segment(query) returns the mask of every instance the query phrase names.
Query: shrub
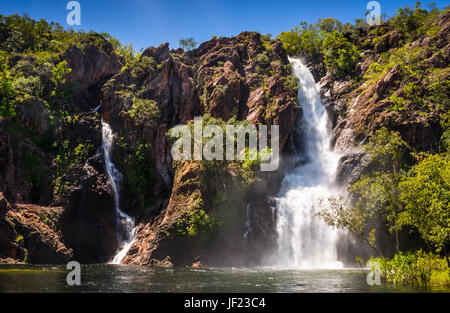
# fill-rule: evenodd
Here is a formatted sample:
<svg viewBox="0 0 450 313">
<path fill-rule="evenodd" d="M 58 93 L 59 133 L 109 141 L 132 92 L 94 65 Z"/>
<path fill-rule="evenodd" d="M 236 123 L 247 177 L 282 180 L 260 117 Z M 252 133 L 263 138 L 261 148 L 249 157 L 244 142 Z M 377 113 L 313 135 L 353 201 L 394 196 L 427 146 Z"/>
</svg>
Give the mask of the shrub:
<svg viewBox="0 0 450 313">
<path fill-rule="evenodd" d="M 92 144 L 86 144 L 88 145 L 83 144 L 79 144 L 74 150 L 74 161 L 80 163 L 84 163 L 88 158 L 88 157 L 93 150 L 94 148 Z"/>
<path fill-rule="evenodd" d="M 32 151 L 27 148 L 23 147 L 20 152 L 21 156 L 21 169 L 24 180 L 30 183 L 31 187 L 29 196 L 31 201 L 36 202 L 40 199 L 46 177 L 46 174 L 42 166 L 39 156 Z"/>
<path fill-rule="evenodd" d="M 319 33 L 318 29 L 311 25 L 304 23 L 304 22 L 300 24 L 304 27 L 301 30 L 299 26 L 297 26 L 289 32 L 282 32 L 278 37 L 287 53 L 292 56 L 302 53 L 306 54 L 312 57 L 315 57 L 321 53 L 322 45 L 322 39 Z"/>
<path fill-rule="evenodd" d="M 16 103 L 15 99 L 16 97 L 15 90 L 13 87 L 12 81 L 7 73 L 0 73 L 0 117 L 14 116 L 16 112 Z"/>
<path fill-rule="evenodd" d="M 420 2 L 416 2 L 415 8 L 413 10 L 410 6 L 406 6 L 402 8 L 399 8 L 392 20 L 393 25 L 397 30 L 406 34 L 410 36 L 414 36 L 418 28 L 422 26 L 427 16 L 428 12 L 421 8 Z"/>
<path fill-rule="evenodd" d="M 207 214 L 204 210 L 200 209 L 195 210 L 188 213 L 188 225 L 186 228 L 188 236 L 200 236 L 200 239 L 207 240 L 211 233 L 216 229 L 217 223 L 216 219 Z"/>
<path fill-rule="evenodd" d="M 260 65 L 260 66 L 265 67 L 266 67 L 270 64 L 270 60 L 266 53 L 262 53 L 257 56 L 257 60 Z"/>
<path fill-rule="evenodd" d="M 430 253 L 426 253 L 420 250 L 416 252 L 403 253 L 401 252 L 395 255 L 393 259 L 379 258 L 372 259 L 380 264 L 380 271 L 381 278 L 389 282 L 396 284 L 418 286 L 450 286 L 450 276 L 449 267 L 446 260 Z"/>
<path fill-rule="evenodd" d="M 294 29 L 292 30 L 287 32 L 283 32 L 279 34 L 278 38 L 282 43 L 284 49 L 290 56 L 296 55 L 301 52 L 301 46 L 299 30 L 298 29 Z"/>
<path fill-rule="evenodd" d="M 42 86 L 41 81 L 39 76 L 29 76 L 27 77 L 21 76 L 13 80 L 12 86 L 16 92 L 16 93 L 20 93 L 25 94 L 32 96 L 40 96 L 42 92 Z"/>
<path fill-rule="evenodd" d="M 193 37 L 188 37 L 190 38 L 183 38 L 179 40 L 179 44 L 182 49 L 187 50 L 191 50 L 195 48 L 197 46 L 198 42 L 195 41 Z"/>
<path fill-rule="evenodd" d="M 334 31 L 326 36 L 323 43 L 324 53 L 324 61 L 326 66 L 329 71 L 339 77 L 342 77 L 349 74 L 354 70 L 356 65 L 360 58 L 360 53 L 356 46 L 351 43 L 340 33 L 336 31 Z"/>
<path fill-rule="evenodd" d="M 290 75 L 284 80 L 283 84 L 284 88 L 291 92 L 294 96 L 296 96 L 298 92 L 299 88 L 299 79 L 292 75 Z"/>
<path fill-rule="evenodd" d="M 143 209 L 144 209 L 151 204 L 152 198 L 151 188 L 155 180 L 155 171 L 153 158 L 151 157 L 149 145 L 139 144 L 131 149 L 131 153 L 125 160 L 127 183 L 135 205 L 139 205 Z"/>
<path fill-rule="evenodd" d="M 126 113 L 133 119 L 137 126 L 145 128 L 151 128 L 155 127 L 160 116 L 159 109 L 155 101 L 153 100 L 137 98 L 135 96 L 131 109 Z"/>
</svg>

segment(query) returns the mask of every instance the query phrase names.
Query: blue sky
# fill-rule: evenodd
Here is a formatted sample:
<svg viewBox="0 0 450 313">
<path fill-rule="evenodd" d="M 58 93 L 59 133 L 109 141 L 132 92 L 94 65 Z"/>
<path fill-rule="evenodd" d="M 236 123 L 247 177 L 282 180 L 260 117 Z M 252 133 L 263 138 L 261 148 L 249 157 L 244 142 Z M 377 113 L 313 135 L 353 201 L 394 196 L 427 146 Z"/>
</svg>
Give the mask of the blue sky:
<svg viewBox="0 0 450 313">
<path fill-rule="evenodd" d="M 81 5 L 81 26 L 75 26 L 74 29 L 94 30 L 98 32 L 108 32 L 125 44 L 132 43 L 136 50 L 169 42 L 171 48 L 177 48 L 180 38 L 193 37 L 200 42 L 211 39 L 211 35 L 222 36 L 231 36 L 236 35 L 245 30 L 256 30 L 265 34 L 270 33 L 275 36 L 282 31 L 289 30 L 301 21 L 314 22 L 320 18 L 333 17 L 345 22 L 352 22 L 355 18 L 363 17 L 368 0 L 363 1 L 353 0 L 277 0 L 134 0 L 78 0 Z M 7 15 L 15 13 L 21 14 L 25 12 L 35 19 L 43 18 L 49 21 L 55 21 L 67 27 L 66 18 L 68 11 L 65 6 L 70 0 L 0 0 L 0 14 Z M 400 0 L 380 0 L 382 13 L 392 16 L 397 9 L 405 5 L 413 6 L 416 1 Z M 449 1 L 442 1 L 436 0 L 436 5 L 441 8 L 449 4 Z M 423 1 L 423 5 L 429 2 Z"/>
</svg>

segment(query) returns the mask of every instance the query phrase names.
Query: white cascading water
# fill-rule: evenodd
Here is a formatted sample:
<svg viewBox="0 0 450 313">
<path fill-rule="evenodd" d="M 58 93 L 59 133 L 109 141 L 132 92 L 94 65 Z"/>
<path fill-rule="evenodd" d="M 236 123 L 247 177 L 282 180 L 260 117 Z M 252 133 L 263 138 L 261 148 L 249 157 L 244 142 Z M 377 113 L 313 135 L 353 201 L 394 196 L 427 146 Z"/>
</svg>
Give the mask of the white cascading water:
<svg viewBox="0 0 450 313">
<path fill-rule="evenodd" d="M 251 224 L 251 203 L 248 203 L 246 207 L 246 219 L 244 225 L 244 234 L 243 236 L 245 240 L 249 240 L 252 229 Z"/>
<path fill-rule="evenodd" d="M 114 164 L 111 160 L 110 155 L 114 137 L 110 126 L 106 122 L 102 121 L 102 147 L 104 151 L 104 158 L 108 175 L 110 180 L 113 192 L 115 208 L 117 216 L 117 232 L 119 243 L 118 249 L 114 258 L 110 263 L 113 264 L 120 264 L 133 244 L 135 235 L 135 220 L 120 210 L 119 191 L 122 178 L 122 174 L 117 170 Z"/>
<path fill-rule="evenodd" d="M 277 198 L 277 222 L 278 246 L 277 267 L 302 269 L 341 268 L 343 263 L 337 261 L 336 244 L 337 230 L 329 226 L 316 215 L 322 209 L 328 198 L 336 196 L 336 191 L 333 185 L 334 178 L 340 156 L 330 148 L 330 132 L 327 126 L 328 118 L 320 98 L 320 92 L 309 69 L 300 60 L 290 59 L 293 69 L 293 73 L 299 80 L 299 103 L 303 111 L 302 118 L 296 123 L 303 142 L 302 152 L 294 157 L 298 166 L 291 172 L 284 177 L 281 188 Z"/>
</svg>

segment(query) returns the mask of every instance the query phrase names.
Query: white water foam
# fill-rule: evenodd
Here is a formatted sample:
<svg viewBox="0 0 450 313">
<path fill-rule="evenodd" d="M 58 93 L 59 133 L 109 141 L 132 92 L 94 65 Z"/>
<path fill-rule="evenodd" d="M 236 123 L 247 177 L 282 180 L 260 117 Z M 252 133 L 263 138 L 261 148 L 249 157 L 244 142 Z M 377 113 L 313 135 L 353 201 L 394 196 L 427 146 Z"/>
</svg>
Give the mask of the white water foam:
<svg viewBox="0 0 450 313">
<path fill-rule="evenodd" d="M 278 252 L 276 264 L 278 268 L 313 269 L 325 269 L 342 268 L 342 263 L 337 261 L 336 244 L 338 232 L 316 216 L 328 198 L 337 196 L 337 190 L 332 186 L 340 156 L 330 148 L 330 131 L 327 126 L 328 122 L 328 117 L 320 97 L 320 92 L 309 69 L 299 59 L 290 59 L 293 69 L 293 73 L 299 80 L 299 102 L 303 111 L 302 118 L 296 123 L 303 140 L 302 152 L 295 156 L 295 161 L 300 165 L 284 177 L 280 191 L 277 198 L 277 214 Z"/>
<path fill-rule="evenodd" d="M 102 147 L 104 151 L 104 158 L 108 175 L 110 180 L 113 192 L 115 208 L 117 216 L 117 234 L 119 241 L 119 245 L 115 256 L 110 263 L 113 264 L 120 264 L 128 252 L 134 242 L 135 234 L 135 222 L 133 218 L 120 210 L 120 200 L 119 196 L 120 186 L 122 179 L 122 175 L 116 168 L 110 157 L 111 150 L 114 138 L 113 133 L 110 127 L 106 122 L 102 121 Z"/>
</svg>

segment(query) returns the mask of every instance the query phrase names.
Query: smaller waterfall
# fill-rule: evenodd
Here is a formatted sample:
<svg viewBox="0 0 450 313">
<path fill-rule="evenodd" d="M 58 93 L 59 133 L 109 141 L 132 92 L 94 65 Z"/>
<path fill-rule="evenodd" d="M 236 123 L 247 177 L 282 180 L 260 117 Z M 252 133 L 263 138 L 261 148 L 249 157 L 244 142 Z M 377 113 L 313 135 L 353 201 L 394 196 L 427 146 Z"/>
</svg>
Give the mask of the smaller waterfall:
<svg viewBox="0 0 450 313">
<path fill-rule="evenodd" d="M 251 231 L 252 231 L 250 217 L 251 219 L 251 203 L 249 203 L 246 207 L 246 220 L 244 224 L 244 234 L 243 236 L 245 240 L 249 240 Z"/>
<path fill-rule="evenodd" d="M 122 179 L 122 175 L 116 168 L 110 157 L 111 150 L 113 143 L 113 133 L 110 127 L 106 122 L 102 121 L 102 147 L 104 151 L 104 158 L 108 175 L 110 180 L 113 192 L 115 208 L 117 216 L 117 231 L 119 243 L 118 249 L 114 258 L 111 262 L 113 264 L 120 264 L 133 244 L 135 235 L 135 220 L 120 210 L 120 200 L 119 196 L 120 186 Z"/>
</svg>

